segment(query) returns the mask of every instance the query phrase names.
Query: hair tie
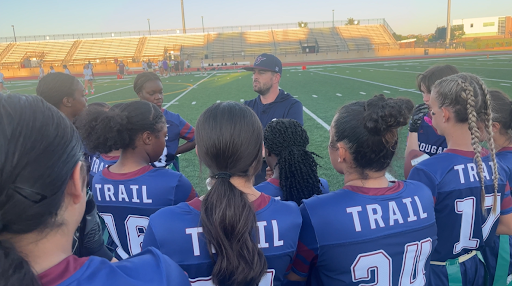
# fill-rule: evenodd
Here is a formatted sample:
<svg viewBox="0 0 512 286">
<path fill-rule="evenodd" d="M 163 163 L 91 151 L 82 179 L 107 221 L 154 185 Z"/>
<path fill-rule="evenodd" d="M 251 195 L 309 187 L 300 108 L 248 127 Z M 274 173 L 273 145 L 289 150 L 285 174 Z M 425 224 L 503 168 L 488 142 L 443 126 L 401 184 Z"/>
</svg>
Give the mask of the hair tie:
<svg viewBox="0 0 512 286">
<path fill-rule="evenodd" d="M 220 172 L 218 173 L 213 176 L 216 179 L 223 178 L 230 179 L 232 176 L 232 174 L 228 172 Z"/>
</svg>

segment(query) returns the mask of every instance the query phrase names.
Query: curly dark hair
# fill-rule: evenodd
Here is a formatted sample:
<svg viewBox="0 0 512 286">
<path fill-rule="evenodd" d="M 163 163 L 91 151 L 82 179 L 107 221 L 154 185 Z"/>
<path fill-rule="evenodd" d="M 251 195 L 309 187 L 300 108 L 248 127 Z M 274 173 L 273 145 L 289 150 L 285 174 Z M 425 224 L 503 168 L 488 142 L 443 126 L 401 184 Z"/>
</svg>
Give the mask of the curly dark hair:
<svg viewBox="0 0 512 286">
<path fill-rule="evenodd" d="M 292 119 L 278 119 L 269 123 L 265 129 L 264 134 L 264 144 L 269 153 L 274 155 L 278 158 L 276 166 L 279 166 L 279 174 L 280 186 L 283 192 L 283 200 L 289 201 L 293 201 L 300 205 L 303 199 L 307 199 L 316 194 L 321 194 L 320 183 L 317 171 L 318 165 L 315 159 L 318 155 L 307 150 L 307 146 L 309 143 L 309 138 L 307 133 L 300 123 Z"/>
</svg>

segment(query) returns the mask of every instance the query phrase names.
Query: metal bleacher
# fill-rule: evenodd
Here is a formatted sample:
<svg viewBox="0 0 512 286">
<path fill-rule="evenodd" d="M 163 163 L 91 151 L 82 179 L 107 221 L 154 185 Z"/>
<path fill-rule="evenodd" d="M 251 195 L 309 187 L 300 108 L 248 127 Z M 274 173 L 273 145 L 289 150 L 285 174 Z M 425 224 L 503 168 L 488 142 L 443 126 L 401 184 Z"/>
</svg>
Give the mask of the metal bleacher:
<svg viewBox="0 0 512 286">
<path fill-rule="evenodd" d="M 181 34 L 176 30 L 159 30 L 150 35 L 143 31 L 133 32 L 123 32 L 125 36 L 113 37 L 122 33 L 89 34 L 90 38 L 80 38 L 75 35 L 37 36 L 23 37 L 31 39 L 42 39 L 38 41 L 15 42 L 5 38 L 4 42 L 0 42 L 0 65 L 4 67 L 21 67 L 23 60 L 29 58 L 57 64 L 81 64 L 88 61 L 101 62 L 112 62 L 116 60 L 139 61 L 145 59 L 161 59 L 165 54 L 190 58 L 223 58 L 246 56 L 254 56 L 261 53 L 290 54 L 298 54 L 306 52 L 318 52 L 343 51 L 366 49 L 374 49 L 382 47 L 391 48 L 398 48 L 398 44 L 392 36 L 393 32 L 384 19 L 359 20 L 360 25 L 347 25 L 345 21 L 331 22 L 314 22 L 305 27 L 297 28 L 297 23 L 254 26 L 207 28 L 207 30 L 189 29 L 187 34 Z M 48 40 L 51 39 L 61 38 L 63 40 Z"/>
</svg>

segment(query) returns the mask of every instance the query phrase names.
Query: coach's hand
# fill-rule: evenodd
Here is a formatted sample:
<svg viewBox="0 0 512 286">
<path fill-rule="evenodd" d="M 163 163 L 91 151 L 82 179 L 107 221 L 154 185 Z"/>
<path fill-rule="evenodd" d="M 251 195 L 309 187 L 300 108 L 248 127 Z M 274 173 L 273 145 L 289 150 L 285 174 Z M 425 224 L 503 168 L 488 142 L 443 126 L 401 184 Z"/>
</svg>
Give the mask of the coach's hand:
<svg viewBox="0 0 512 286">
<path fill-rule="evenodd" d="M 417 105 L 414 109 L 411 119 L 409 123 L 409 132 L 417 133 L 419 129 L 421 122 L 426 115 L 428 113 L 429 109 L 428 105 L 424 103 Z"/>
</svg>

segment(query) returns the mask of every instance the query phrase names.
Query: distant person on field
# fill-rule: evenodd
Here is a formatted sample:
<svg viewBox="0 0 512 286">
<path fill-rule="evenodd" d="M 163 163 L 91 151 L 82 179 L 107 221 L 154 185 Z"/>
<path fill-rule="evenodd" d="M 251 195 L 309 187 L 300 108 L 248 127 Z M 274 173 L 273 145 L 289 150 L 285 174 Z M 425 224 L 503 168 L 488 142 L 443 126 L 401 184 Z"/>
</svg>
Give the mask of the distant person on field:
<svg viewBox="0 0 512 286">
<path fill-rule="evenodd" d="M 4 93 L 7 94 L 10 92 L 4 87 L 4 75 L 0 70 L 0 93 Z M 3 92 L 4 91 L 6 92 Z"/>
<path fill-rule="evenodd" d="M 153 72 L 153 64 L 151 60 L 148 60 L 147 64 L 147 68 L 149 72 Z"/>
<path fill-rule="evenodd" d="M 184 65 L 185 65 L 183 58 L 181 58 L 180 61 L 180 73 L 183 74 L 184 74 L 184 67 L 185 69 Z"/>
<path fill-rule="evenodd" d="M 90 86 L 91 90 L 91 95 L 94 95 L 93 76 L 92 69 L 89 67 L 91 66 L 90 64 L 86 64 L 84 67 L 83 73 L 84 77 L 84 85 L 85 95 L 88 95 L 88 86 Z"/>
<path fill-rule="evenodd" d="M 123 60 L 121 60 L 118 66 L 118 72 L 121 78 L 124 78 L 125 73 L 125 69 L 126 67 L 124 63 L 123 64 Z"/>
<path fill-rule="evenodd" d="M 45 73 L 43 68 L 41 64 L 39 67 L 39 75 L 38 79 L 40 80 L 44 77 Z"/>
<path fill-rule="evenodd" d="M 201 65 L 200 63 L 201 71 L 201 75 L 206 74 L 206 71 L 203 58 L 201 58 Z"/>
<path fill-rule="evenodd" d="M 177 60 L 175 62 L 175 69 L 177 74 L 180 75 L 181 75 L 180 62 L 181 61 Z"/>
<path fill-rule="evenodd" d="M 168 77 L 169 71 L 169 66 L 168 62 L 166 58 L 164 58 L 162 62 L 162 66 L 164 71 L 164 75 L 163 73 L 162 76 Z"/>
<path fill-rule="evenodd" d="M 273 55 L 264 53 L 258 56 L 255 61 L 253 66 L 243 67 L 248 71 L 253 71 L 253 89 L 258 95 L 254 100 L 245 101 L 245 105 L 251 108 L 257 115 L 264 129 L 273 119 L 288 118 L 293 119 L 303 125 L 303 108 L 302 103 L 286 92 L 278 87 L 282 73 L 282 64 L 280 60 Z M 265 180 L 266 170 L 268 166 L 264 160 L 260 173 L 255 176 L 255 185 L 259 184 Z"/>
<path fill-rule="evenodd" d="M 67 65 L 63 65 L 65 75 L 66 74 L 72 75 L 71 74 L 71 73 L 68 68 Z"/>
<path fill-rule="evenodd" d="M 146 62 L 144 61 L 142 61 L 142 67 L 143 71 L 147 71 L 146 72 L 148 71 L 148 67 Z"/>
<path fill-rule="evenodd" d="M 185 72 L 189 74 L 190 74 L 190 61 L 188 58 L 185 62 L 185 66 L 186 68 Z"/>
<path fill-rule="evenodd" d="M 50 66 L 50 70 L 49 73 L 54 73 L 57 71 L 55 71 L 53 66 Z"/>
</svg>

